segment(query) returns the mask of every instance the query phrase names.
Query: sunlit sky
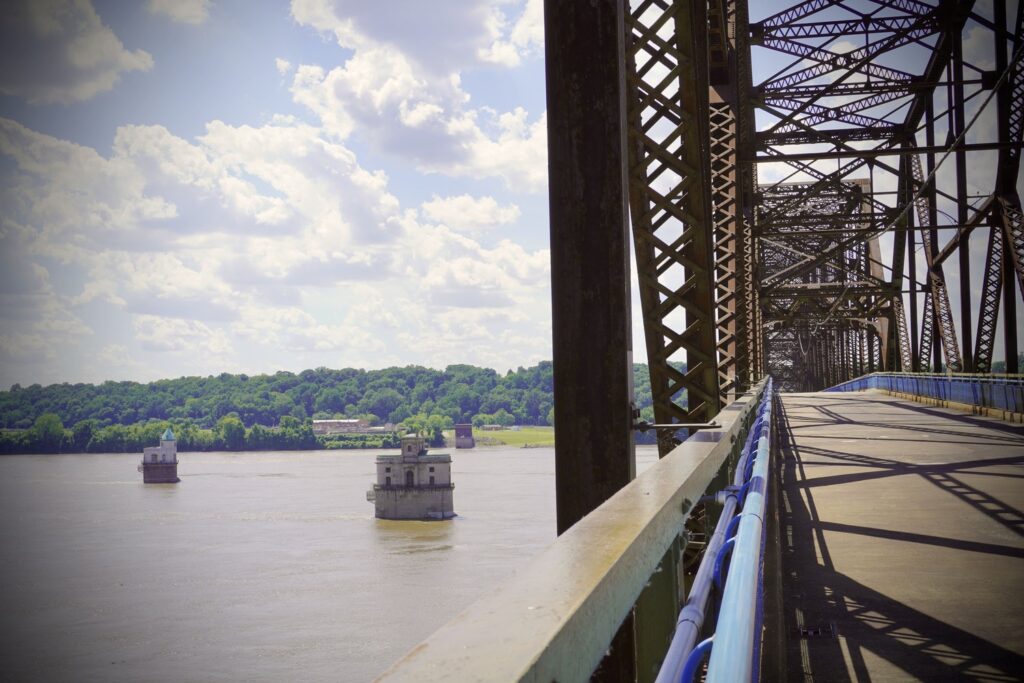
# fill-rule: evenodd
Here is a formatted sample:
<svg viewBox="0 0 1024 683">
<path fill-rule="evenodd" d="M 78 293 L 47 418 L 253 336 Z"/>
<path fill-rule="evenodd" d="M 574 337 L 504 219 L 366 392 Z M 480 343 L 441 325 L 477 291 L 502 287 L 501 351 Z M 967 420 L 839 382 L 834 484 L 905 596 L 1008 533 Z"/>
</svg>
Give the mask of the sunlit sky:
<svg viewBox="0 0 1024 683">
<path fill-rule="evenodd" d="M 138 3 L 80 2 L 28 2 L 4 9 L 0 74 L 0 173 L 2 177 L 0 384 L 170 377 L 227 371 L 254 373 L 322 366 L 368 368 L 415 363 L 436 366 L 464 362 L 506 369 L 551 358 L 541 3 L 450 0 L 373 2 L 303 0 L 287 3 L 175 0 Z"/>
<path fill-rule="evenodd" d="M 551 358 L 542 0 L 299 0 L 275 2 L 161 0 L 133 3 L 97 0 L 22 1 L 5 5 L 0 30 L 0 385 L 138 379 L 225 372 L 266 373 L 322 366 L 378 368 L 392 365 L 470 363 L 505 370 Z M 753 66 L 764 76 L 789 61 L 760 52 Z M 634 357 L 644 359 L 637 304 L 634 300 Z M 752 3 L 753 20 L 786 4 Z M 782 177 L 762 163 L 762 181 Z"/>
</svg>

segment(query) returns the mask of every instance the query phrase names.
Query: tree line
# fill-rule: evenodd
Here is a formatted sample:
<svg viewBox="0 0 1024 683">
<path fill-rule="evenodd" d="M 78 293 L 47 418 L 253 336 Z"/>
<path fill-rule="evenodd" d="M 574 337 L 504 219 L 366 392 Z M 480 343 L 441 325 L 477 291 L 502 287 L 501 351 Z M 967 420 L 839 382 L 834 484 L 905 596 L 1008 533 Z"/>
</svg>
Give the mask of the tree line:
<svg viewBox="0 0 1024 683">
<path fill-rule="evenodd" d="M 220 374 L 216 376 L 169 379 L 146 383 L 110 381 L 98 384 L 15 385 L 0 394 L 0 453 L 87 452 L 140 452 L 144 446 L 156 444 L 167 425 L 175 431 L 179 450 L 290 450 L 316 448 L 397 447 L 397 431 L 423 432 L 435 446 L 443 442 L 441 434 L 457 423 L 516 425 L 543 425 L 553 423 L 552 363 L 543 362 L 503 374 L 470 365 L 449 365 L 444 371 L 417 366 L 396 367 L 376 370 L 318 368 L 296 373 L 282 371 L 271 375 Z M 312 419 L 357 418 L 376 426 L 391 424 L 393 429 L 383 433 L 325 437 L 313 434 Z M 636 402 L 644 419 L 653 420 L 647 365 L 634 363 Z"/>
</svg>

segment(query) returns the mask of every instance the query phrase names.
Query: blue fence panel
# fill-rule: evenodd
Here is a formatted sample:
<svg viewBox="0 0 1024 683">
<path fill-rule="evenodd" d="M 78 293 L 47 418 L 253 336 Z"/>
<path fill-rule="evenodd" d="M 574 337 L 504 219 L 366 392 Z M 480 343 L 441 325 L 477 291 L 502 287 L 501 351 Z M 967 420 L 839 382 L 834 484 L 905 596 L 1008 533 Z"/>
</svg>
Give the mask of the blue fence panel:
<svg viewBox="0 0 1024 683">
<path fill-rule="evenodd" d="M 879 389 L 981 407 L 999 409 L 1020 413 L 1024 411 L 1024 376 L 985 376 L 888 373 L 873 373 L 827 389 L 826 392 L 839 392 L 862 391 L 868 389 Z"/>
</svg>

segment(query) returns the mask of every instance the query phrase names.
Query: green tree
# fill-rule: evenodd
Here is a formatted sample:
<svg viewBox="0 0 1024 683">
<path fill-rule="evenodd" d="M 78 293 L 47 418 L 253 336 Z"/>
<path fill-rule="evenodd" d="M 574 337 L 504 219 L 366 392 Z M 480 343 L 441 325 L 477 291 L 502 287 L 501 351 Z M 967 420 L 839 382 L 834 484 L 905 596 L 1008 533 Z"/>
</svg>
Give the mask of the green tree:
<svg viewBox="0 0 1024 683">
<path fill-rule="evenodd" d="M 450 429 L 454 426 L 453 420 L 448 415 L 437 415 L 435 414 L 428 417 L 425 424 L 425 433 L 429 443 L 432 446 L 444 446 L 443 430 Z"/>
<path fill-rule="evenodd" d="M 279 423 L 279 428 L 283 430 L 295 430 L 299 428 L 303 421 L 291 415 L 281 416 Z"/>
<path fill-rule="evenodd" d="M 31 437 L 40 452 L 49 453 L 60 452 L 65 434 L 63 424 L 59 416 L 54 413 L 45 413 L 36 419 L 31 430 Z"/>
<path fill-rule="evenodd" d="M 245 444 L 246 431 L 244 425 L 236 415 L 230 414 L 221 418 L 217 423 L 216 429 L 226 449 L 231 450 L 241 450 Z"/>
<path fill-rule="evenodd" d="M 387 417 L 401 405 L 403 401 L 403 396 L 393 389 L 386 388 L 384 389 L 377 389 L 368 391 L 359 401 L 357 405 L 362 412 L 370 413 L 380 417 Z"/>
<path fill-rule="evenodd" d="M 336 389 L 322 391 L 317 397 L 314 403 L 314 408 L 315 412 L 320 413 L 331 414 L 344 412 L 346 404 L 342 392 Z"/>
<path fill-rule="evenodd" d="M 74 425 L 72 429 L 72 445 L 75 450 L 79 452 L 84 452 L 86 451 L 95 431 L 98 426 L 98 422 L 94 419 L 81 420 Z"/>
</svg>

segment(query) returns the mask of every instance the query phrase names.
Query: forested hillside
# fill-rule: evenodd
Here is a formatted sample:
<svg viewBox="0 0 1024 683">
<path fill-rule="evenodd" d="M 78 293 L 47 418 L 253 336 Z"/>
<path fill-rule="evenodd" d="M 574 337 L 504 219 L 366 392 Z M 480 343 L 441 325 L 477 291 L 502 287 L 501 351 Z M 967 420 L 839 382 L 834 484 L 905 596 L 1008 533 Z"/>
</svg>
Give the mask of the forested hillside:
<svg viewBox="0 0 1024 683">
<path fill-rule="evenodd" d="M 0 393 L 0 429 L 15 430 L 0 437 L 0 452 L 49 451 L 55 450 L 132 451 L 156 438 L 167 423 L 173 425 L 183 449 L 304 448 L 331 445 L 312 436 L 311 419 L 358 416 L 376 425 L 388 423 L 435 433 L 459 422 L 542 425 L 552 423 L 552 363 L 543 362 L 502 375 L 492 369 L 465 365 L 450 365 L 443 371 L 416 366 L 372 370 L 319 368 L 298 373 L 285 372 L 253 376 L 228 374 L 161 380 L 145 384 L 133 382 L 17 386 Z M 634 364 L 636 400 L 646 419 L 652 419 L 650 386 L 646 364 Z"/>
</svg>

